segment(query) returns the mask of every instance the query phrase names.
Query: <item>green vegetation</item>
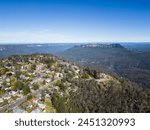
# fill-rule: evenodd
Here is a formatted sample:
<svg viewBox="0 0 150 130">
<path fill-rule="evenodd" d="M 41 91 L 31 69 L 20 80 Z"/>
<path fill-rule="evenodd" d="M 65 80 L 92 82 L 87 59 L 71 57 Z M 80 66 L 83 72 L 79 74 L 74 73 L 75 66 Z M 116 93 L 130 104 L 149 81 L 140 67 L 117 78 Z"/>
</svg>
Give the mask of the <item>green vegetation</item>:
<svg viewBox="0 0 150 130">
<path fill-rule="evenodd" d="M 6 75 L 4 74 L 8 71 L 4 66 L 1 70 L 0 68 L 0 76 L 2 75 Z"/>
<path fill-rule="evenodd" d="M 52 103 L 56 109 L 58 113 L 59 111 L 60 113 L 63 112 L 69 112 L 69 104 L 67 98 L 58 94 L 59 93 L 53 93 L 52 99 Z"/>
<path fill-rule="evenodd" d="M 30 94 L 27 96 L 27 100 L 31 100 L 33 98 L 31 94 Z"/>
<path fill-rule="evenodd" d="M 33 90 L 37 90 L 39 87 L 39 85 L 37 84 L 33 84 Z"/>
<path fill-rule="evenodd" d="M 6 92 L 4 89 L 0 89 L 0 97 L 4 97 L 2 96 L 7 93 Z"/>
<path fill-rule="evenodd" d="M 77 80 L 73 82 L 72 83 L 72 89 L 69 93 L 69 96 L 64 90 L 63 95 L 64 96 L 60 96 L 57 92 L 53 93 L 52 100 L 53 103 L 58 112 L 108 112 L 150 112 L 149 101 L 150 103 L 150 90 L 136 86 L 136 85 L 128 81 L 124 80 L 124 83 L 119 83 L 117 79 L 113 80 L 110 80 L 107 84 L 102 82 L 100 83 L 92 79 L 93 80 Z M 74 91 L 75 86 L 77 87 L 76 91 Z"/>
<path fill-rule="evenodd" d="M 25 95 L 29 94 L 31 90 L 30 90 L 29 86 L 25 85 L 24 84 L 22 91 L 23 89 L 23 94 Z"/>
<path fill-rule="evenodd" d="M 2 85 L 6 86 L 7 85 L 7 81 L 5 80 L 3 80 Z"/>
<path fill-rule="evenodd" d="M 56 111 L 56 109 L 54 108 L 50 98 L 46 98 L 45 101 L 46 109 L 45 107 L 46 112 L 51 113 L 55 113 Z"/>
<path fill-rule="evenodd" d="M 60 89 L 64 91 L 66 88 L 66 86 L 65 86 L 63 81 L 65 80 L 62 81 L 58 80 L 57 80 L 55 85 L 58 86 L 59 86 Z"/>
<path fill-rule="evenodd" d="M 28 85 L 28 82 L 24 83 L 18 80 L 13 78 L 11 81 L 11 83 L 10 88 L 15 91 L 19 90 L 23 90 L 23 94 L 26 95 L 29 93 L 30 93 L 30 89 Z"/>
<path fill-rule="evenodd" d="M 120 76 L 128 79 L 132 81 L 137 83 L 139 85 L 145 87 L 150 87 L 150 53 L 132 51 L 125 48 L 122 45 L 118 44 L 112 44 L 108 45 L 104 44 L 98 44 L 94 45 L 97 47 L 92 47 L 92 45 L 93 44 L 85 46 L 87 45 L 76 46 L 72 48 L 65 51 L 66 52 L 61 53 L 61 56 L 74 63 L 80 64 L 85 66 L 89 66 L 94 68 L 97 70 L 104 71 L 102 72 L 107 73 Z M 97 78 L 95 75 L 96 71 L 89 74 L 95 78 Z M 86 70 L 90 72 L 88 69 Z"/>
<path fill-rule="evenodd" d="M 32 72 L 33 71 L 36 70 L 36 64 L 32 64 L 31 67 Z"/>
<path fill-rule="evenodd" d="M 4 60 L 8 61 L 5 63 L 2 58 L 3 65 L 0 65 L 0 81 L 2 85 L 0 87 L 0 96 L 4 99 L 9 99 L 1 103 L 0 106 L 10 103 L 10 104 L 14 101 L 22 98 L 27 97 L 27 101 L 22 104 L 18 107 L 28 112 L 32 112 L 35 108 L 34 112 L 38 111 L 45 112 L 150 112 L 150 88 L 145 88 L 139 87 L 137 84 L 133 83 L 126 79 L 122 78 L 118 78 L 118 76 L 99 70 L 96 70 L 89 67 L 84 67 L 75 65 L 57 57 L 49 55 L 35 55 L 17 56 L 9 57 L 9 63 L 7 58 Z M 34 95 L 34 97 L 31 96 Z"/>
<path fill-rule="evenodd" d="M 4 106 L 5 105 L 9 103 L 7 102 L 9 101 L 5 100 L 1 103 L 0 102 L 0 107 Z"/>
</svg>

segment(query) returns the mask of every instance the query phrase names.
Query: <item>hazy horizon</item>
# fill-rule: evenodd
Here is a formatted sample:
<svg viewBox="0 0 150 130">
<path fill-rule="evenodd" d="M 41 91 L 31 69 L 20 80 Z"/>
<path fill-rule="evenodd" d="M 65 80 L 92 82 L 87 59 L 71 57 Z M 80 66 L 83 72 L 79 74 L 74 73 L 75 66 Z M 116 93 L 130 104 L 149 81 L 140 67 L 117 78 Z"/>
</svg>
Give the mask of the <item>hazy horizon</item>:
<svg viewBox="0 0 150 130">
<path fill-rule="evenodd" d="M 44 43 L 40 42 L 39 43 L 37 42 L 30 43 L 28 42 L 23 42 L 25 43 L 21 42 L 22 43 L 17 42 L 19 43 L 0 43 L 0 45 L 18 45 L 23 44 L 21 45 L 32 44 L 36 44 L 34 45 L 43 44 L 41 45 L 48 44 L 56 44 L 54 45 L 59 44 L 150 44 L 150 42 L 55 42 L 57 43 L 53 42 L 46 43 L 42 42 Z"/>
</svg>

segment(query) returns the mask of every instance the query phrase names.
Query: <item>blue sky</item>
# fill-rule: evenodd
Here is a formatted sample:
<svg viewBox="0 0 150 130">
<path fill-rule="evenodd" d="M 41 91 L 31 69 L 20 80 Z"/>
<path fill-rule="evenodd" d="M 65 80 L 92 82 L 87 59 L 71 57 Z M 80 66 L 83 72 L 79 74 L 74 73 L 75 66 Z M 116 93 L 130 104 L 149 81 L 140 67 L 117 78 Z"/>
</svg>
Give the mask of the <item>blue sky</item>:
<svg viewBox="0 0 150 130">
<path fill-rule="evenodd" d="M 150 41 L 150 0 L 0 0 L 0 43 L 32 43 L 36 42 L 40 43 L 69 42 L 132 42 L 146 42 Z"/>
</svg>

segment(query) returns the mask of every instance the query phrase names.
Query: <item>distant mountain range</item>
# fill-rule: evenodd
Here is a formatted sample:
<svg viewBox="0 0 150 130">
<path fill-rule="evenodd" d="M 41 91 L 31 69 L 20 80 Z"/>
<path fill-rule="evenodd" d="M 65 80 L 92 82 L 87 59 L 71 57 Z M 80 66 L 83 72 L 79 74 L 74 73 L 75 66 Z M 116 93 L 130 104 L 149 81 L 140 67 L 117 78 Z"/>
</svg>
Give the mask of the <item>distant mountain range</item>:
<svg viewBox="0 0 150 130">
<path fill-rule="evenodd" d="M 119 44 L 86 44 L 84 45 L 80 45 L 81 47 L 86 48 L 123 48 L 123 46 Z"/>
<path fill-rule="evenodd" d="M 7 44 L 9 45 L 2 44 L 4 45 L 0 45 L 0 58 L 2 58 L 14 55 L 26 55 L 38 53 L 47 54 L 53 54 L 55 55 L 68 49 L 74 46 L 76 44 Z"/>
<path fill-rule="evenodd" d="M 139 52 L 130 50 L 124 47 L 120 44 L 87 44 L 85 45 L 79 45 L 69 49 L 61 53 L 60 55 L 70 61 L 77 63 L 81 65 L 93 67 L 97 69 L 98 69 L 112 73 L 114 73 L 120 76 L 130 79 L 130 80 L 135 82 L 142 86 L 146 87 L 150 87 L 150 52 Z"/>
<path fill-rule="evenodd" d="M 0 45 L 0 58 L 8 57 L 14 55 L 19 55 L 40 54 L 51 54 L 64 57 L 66 59 L 67 59 L 72 62 L 85 66 L 93 67 L 99 70 L 116 75 L 130 79 L 130 80 L 135 82 L 142 86 L 147 87 L 149 87 L 150 81 L 150 44 L 148 43 L 120 43 L 122 44 L 114 43 L 97 43 L 99 44 L 91 43 L 86 43 L 81 45 L 76 43 L 72 44 L 66 44 L 60 43 L 58 44 L 16 44 Z"/>
</svg>

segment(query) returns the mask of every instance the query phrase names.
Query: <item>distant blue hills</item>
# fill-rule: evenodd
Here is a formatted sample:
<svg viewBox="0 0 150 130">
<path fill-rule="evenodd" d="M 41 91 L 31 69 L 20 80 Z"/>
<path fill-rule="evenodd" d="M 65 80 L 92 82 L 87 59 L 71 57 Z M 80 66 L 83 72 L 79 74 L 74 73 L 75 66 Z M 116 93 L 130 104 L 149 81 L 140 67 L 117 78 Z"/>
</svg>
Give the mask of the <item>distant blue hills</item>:
<svg viewBox="0 0 150 130">
<path fill-rule="evenodd" d="M 71 48 L 61 53 L 61 56 L 70 61 L 81 65 L 95 68 L 97 70 L 102 70 L 106 72 L 113 73 L 119 75 L 119 76 L 127 78 L 134 82 L 135 82 L 142 86 L 146 87 L 150 87 L 150 44 L 134 44 L 129 44 L 125 43 L 117 44 L 119 43 L 112 44 L 106 43 L 108 44 L 89 44 L 79 45 Z"/>
<path fill-rule="evenodd" d="M 89 43 L 85 44 L 73 43 L 74 44 L 64 43 L 54 43 L 52 44 L 0 44 L 0 55 L 1 59 L 3 57 L 7 57 L 13 55 L 23 55 L 28 54 L 41 53 L 52 54 L 57 55 L 77 45 L 89 45 Z M 121 45 L 125 47 L 126 48 L 130 50 L 141 52 L 150 52 L 150 43 L 121 43 Z M 107 43 L 103 43 L 103 45 L 105 44 L 109 44 Z M 116 45 L 120 45 L 120 44 L 116 43 L 118 44 Z M 98 45 L 101 43 L 96 44 Z M 115 45 L 114 43 L 113 45 Z"/>
<path fill-rule="evenodd" d="M 78 43 L 70 44 L 59 43 L 55 44 L 14 44 L 0 45 L 0 58 L 3 58 L 8 57 L 12 55 L 24 55 L 37 54 L 35 53 L 42 54 L 52 54 L 54 55 L 63 57 L 68 60 L 75 63 L 85 66 L 93 67 L 98 70 L 98 69 L 103 70 L 108 72 L 112 72 L 118 75 L 129 79 L 145 87 L 149 87 L 150 81 L 150 43 L 99 43 L 76 44 Z"/>
<path fill-rule="evenodd" d="M 57 54 L 66 50 L 74 46 L 74 43 L 73 45 L 71 44 L 9 44 L 5 45 L 0 45 L 0 55 L 1 59 L 3 57 L 7 57 L 13 55 L 20 55 L 33 54 L 37 53 L 52 54 L 57 55 Z"/>
</svg>

